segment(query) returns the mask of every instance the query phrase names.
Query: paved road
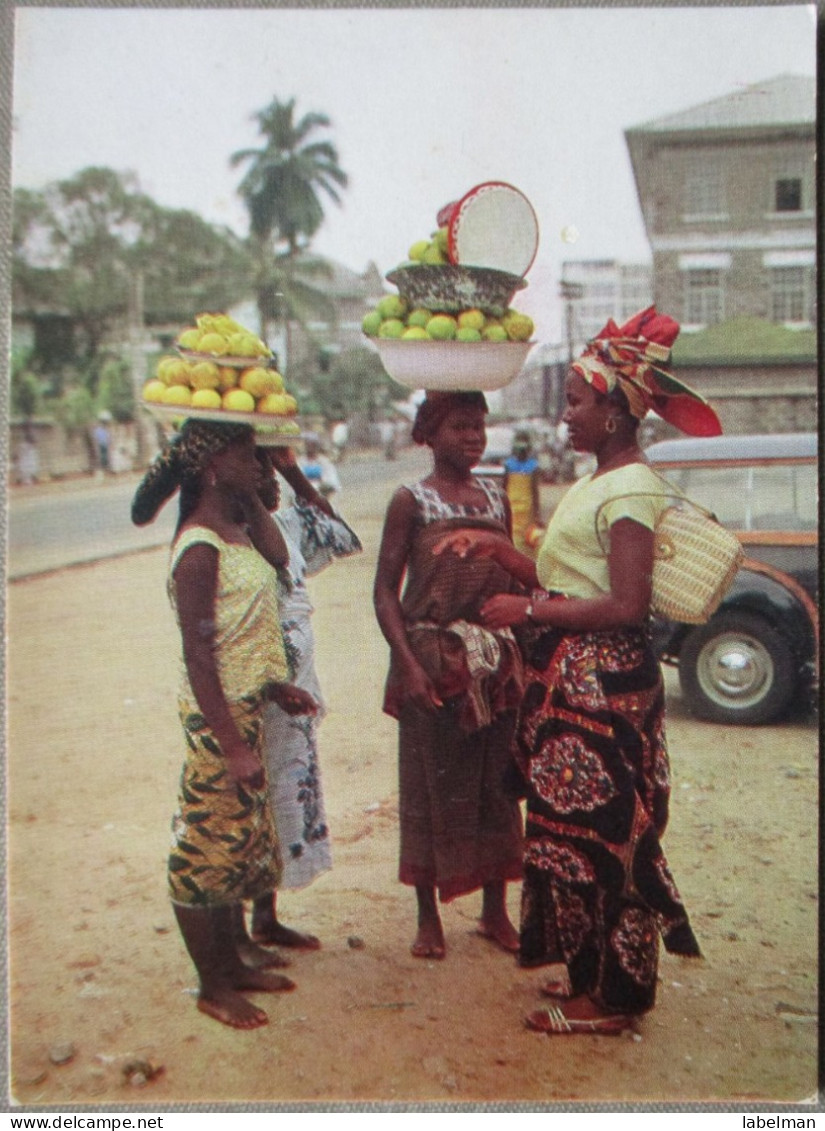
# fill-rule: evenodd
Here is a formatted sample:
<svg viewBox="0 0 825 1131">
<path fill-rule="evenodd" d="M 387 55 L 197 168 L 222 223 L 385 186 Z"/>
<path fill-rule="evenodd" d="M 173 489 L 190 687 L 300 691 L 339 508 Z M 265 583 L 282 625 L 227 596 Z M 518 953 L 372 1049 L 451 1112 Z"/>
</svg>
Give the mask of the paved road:
<svg viewBox="0 0 825 1131">
<path fill-rule="evenodd" d="M 8 514 L 7 573 L 11 581 L 69 566 L 169 544 L 173 533 L 178 508 L 174 502 L 164 508 L 155 522 L 148 527 L 135 528 L 130 521 L 130 503 L 139 478 L 133 474 L 97 483 L 92 479 L 11 490 Z M 419 475 L 428 458 L 420 449 L 411 449 L 402 453 L 398 460 L 389 463 L 378 454 L 356 453 L 346 458 L 339 466 L 342 488 L 341 503 L 347 514 L 352 514 L 362 489 L 382 482 L 397 483 Z"/>
</svg>

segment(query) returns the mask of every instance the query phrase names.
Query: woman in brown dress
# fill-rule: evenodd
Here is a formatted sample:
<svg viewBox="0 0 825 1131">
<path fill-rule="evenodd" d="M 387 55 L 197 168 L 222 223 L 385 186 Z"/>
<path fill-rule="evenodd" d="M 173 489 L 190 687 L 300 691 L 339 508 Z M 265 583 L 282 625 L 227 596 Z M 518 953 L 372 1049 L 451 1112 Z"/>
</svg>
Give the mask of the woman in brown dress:
<svg viewBox="0 0 825 1131">
<path fill-rule="evenodd" d="M 410 952 L 416 957 L 443 959 L 446 947 L 436 896 L 444 902 L 482 888 L 484 896 L 478 932 L 512 953 L 518 949 L 518 936 L 506 911 L 506 884 L 521 877 L 521 816 L 516 798 L 505 789 L 517 708 L 522 690 L 522 666 L 518 648 L 510 630 L 491 632 L 480 627 L 479 612 L 486 598 L 511 586 L 508 575 L 495 562 L 434 558 L 432 548 L 448 531 L 477 528 L 510 545 L 511 520 L 506 498 L 494 480 L 477 479 L 472 472 L 484 452 L 486 403 L 482 393 L 429 393 L 420 407 L 412 439 L 432 448 L 433 470 L 422 482 L 396 490 L 386 516 L 374 592 L 376 615 L 392 654 L 383 709 L 399 722 L 400 798 L 400 882 L 416 887 L 419 928 Z"/>
</svg>

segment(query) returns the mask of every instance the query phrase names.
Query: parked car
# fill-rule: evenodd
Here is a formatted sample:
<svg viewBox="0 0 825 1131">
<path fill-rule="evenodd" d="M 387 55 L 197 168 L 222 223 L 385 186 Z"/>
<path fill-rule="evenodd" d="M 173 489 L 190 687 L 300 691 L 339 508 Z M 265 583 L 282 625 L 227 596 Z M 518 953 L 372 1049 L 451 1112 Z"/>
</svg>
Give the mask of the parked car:
<svg viewBox="0 0 825 1131">
<path fill-rule="evenodd" d="M 783 716 L 804 694 L 809 699 L 818 682 L 819 632 L 818 613 L 817 436 L 813 432 L 781 435 L 750 435 L 664 441 L 648 447 L 646 454 L 653 465 L 694 500 L 710 509 L 724 525 L 736 532 L 744 547 L 746 557 L 730 591 L 710 621 L 698 627 L 654 618 L 654 643 L 662 661 L 678 665 L 680 685 L 692 712 L 701 718 L 723 723 L 764 724 Z"/>
</svg>

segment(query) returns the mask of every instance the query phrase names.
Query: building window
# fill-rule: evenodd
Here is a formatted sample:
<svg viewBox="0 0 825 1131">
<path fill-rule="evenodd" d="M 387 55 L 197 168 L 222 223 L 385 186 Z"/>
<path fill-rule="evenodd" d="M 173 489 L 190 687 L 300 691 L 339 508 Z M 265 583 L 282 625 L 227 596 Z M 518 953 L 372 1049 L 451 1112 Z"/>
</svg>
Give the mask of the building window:
<svg viewBox="0 0 825 1131">
<path fill-rule="evenodd" d="M 777 179 L 775 183 L 775 197 L 774 204 L 776 212 L 797 212 L 802 211 L 802 180 L 798 177 L 783 177 Z"/>
<path fill-rule="evenodd" d="M 810 324 L 813 319 L 813 272 L 810 267 L 800 266 L 773 267 L 770 271 L 771 314 L 772 321 L 782 323 L 788 322 Z"/>
<path fill-rule="evenodd" d="M 727 213 L 722 169 L 703 167 L 689 172 L 684 181 L 684 218 L 699 217 L 722 217 Z"/>
<path fill-rule="evenodd" d="M 707 325 L 722 322 L 724 314 L 723 272 L 719 269 L 707 268 L 705 269 L 692 269 L 685 272 L 685 307 L 684 322 L 691 325 Z"/>
</svg>

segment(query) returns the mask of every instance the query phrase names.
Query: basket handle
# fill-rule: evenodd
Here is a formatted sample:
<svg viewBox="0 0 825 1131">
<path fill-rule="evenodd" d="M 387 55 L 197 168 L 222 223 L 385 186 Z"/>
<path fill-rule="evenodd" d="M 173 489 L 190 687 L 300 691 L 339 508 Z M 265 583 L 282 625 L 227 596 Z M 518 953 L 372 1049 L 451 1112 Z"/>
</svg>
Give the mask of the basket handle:
<svg viewBox="0 0 825 1131">
<path fill-rule="evenodd" d="M 597 508 L 594 520 L 596 537 L 603 554 L 608 552 L 603 540 L 599 525 L 599 519 L 604 508 L 609 504 L 625 498 L 642 497 L 662 499 L 666 496 L 659 492 L 647 491 L 640 491 L 636 492 L 628 492 L 613 496 L 601 502 Z M 718 523 L 718 519 L 714 513 L 691 499 L 682 491 L 663 477 L 658 476 L 669 489 L 671 495 L 686 503 L 713 521 Z"/>
</svg>

